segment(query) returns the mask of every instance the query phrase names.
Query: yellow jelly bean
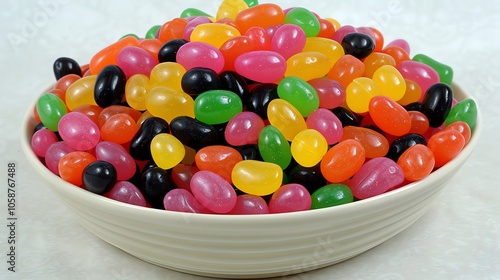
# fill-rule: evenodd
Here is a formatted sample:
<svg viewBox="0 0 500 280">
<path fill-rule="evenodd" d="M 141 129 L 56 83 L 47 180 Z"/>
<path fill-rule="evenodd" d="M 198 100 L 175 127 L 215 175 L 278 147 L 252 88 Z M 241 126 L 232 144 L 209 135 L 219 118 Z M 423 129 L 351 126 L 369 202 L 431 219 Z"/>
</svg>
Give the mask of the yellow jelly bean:
<svg viewBox="0 0 500 280">
<path fill-rule="evenodd" d="M 312 51 L 316 51 L 324 54 L 329 58 L 330 68 L 345 54 L 343 48 L 340 43 L 330 39 L 318 37 L 306 37 L 306 43 L 302 51 L 305 52 Z"/>
<path fill-rule="evenodd" d="M 395 101 L 400 100 L 404 96 L 406 89 L 406 85 L 405 80 L 398 70 L 394 66 L 388 65 L 383 65 L 376 70 L 373 74 L 372 79 L 380 90 L 380 94 L 388 97 Z"/>
<path fill-rule="evenodd" d="M 145 98 L 147 93 L 151 88 L 150 81 L 148 77 L 142 74 L 137 74 L 130 77 L 127 81 L 125 89 L 125 94 L 127 102 L 131 108 L 135 109 L 139 111 L 142 111 L 146 110 Z"/>
<path fill-rule="evenodd" d="M 214 46 L 214 47 L 219 48 L 229 39 L 233 37 L 240 36 L 239 30 L 234 27 L 227 24 L 219 23 L 204 23 L 206 24 L 201 24 L 195 27 L 191 34 L 190 39 L 191 42 L 204 42 Z"/>
<path fill-rule="evenodd" d="M 235 20 L 239 12 L 243 10 L 248 8 L 248 6 L 245 1 L 241 0 L 223 0 L 218 9 L 216 16 L 216 20 L 219 20 L 224 18 L 228 18 L 234 20 Z"/>
<path fill-rule="evenodd" d="M 310 167 L 314 166 L 319 163 L 328 150 L 328 144 L 325 138 L 321 133 L 314 129 L 307 129 L 298 133 L 294 138 L 291 143 L 291 152 L 294 159 L 302 166 L 306 167 Z"/>
<path fill-rule="evenodd" d="M 185 68 L 181 64 L 173 62 L 165 62 L 157 65 L 153 68 L 150 74 L 150 81 L 152 86 L 166 86 L 171 88 L 175 90 L 182 91 L 181 81 L 183 76 L 186 72 Z"/>
<path fill-rule="evenodd" d="M 292 141 L 293 138 L 301 131 L 307 129 L 306 122 L 301 114 L 292 104 L 285 100 L 281 99 L 273 99 L 269 104 L 267 109 L 268 119 L 271 125 L 272 125 L 278 129 L 288 141 Z"/>
<path fill-rule="evenodd" d="M 152 157 L 157 166 L 163 169 L 171 169 L 182 161 L 185 155 L 185 150 L 183 144 L 174 136 L 170 134 L 166 133 L 160 133 L 153 138 L 150 146 Z"/>
<path fill-rule="evenodd" d="M 194 100 L 186 93 L 163 86 L 158 86 L 151 89 L 148 93 L 145 101 L 147 110 L 154 116 L 159 117 L 170 123 L 173 118 L 180 116 L 189 116 L 194 118 Z"/>
<path fill-rule="evenodd" d="M 364 113 L 368 112 L 370 100 L 373 97 L 381 94 L 380 90 L 377 85 L 372 79 L 364 77 L 355 78 L 346 88 L 346 102 L 349 109 L 356 113 Z"/>
<path fill-rule="evenodd" d="M 85 105 L 97 105 L 94 96 L 94 89 L 96 81 L 97 75 L 91 75 L 82 78 L 76 81 L 70 85 L 66 92 L 66 98 L 65 96 L 66 105 L 70 111 L 80 106 Z"/>
<path fill-rule="evenodd" d="M 322 53 L 315 51 L 311 51 L 307 52 L 302 52 L 294 55 L 290 57 L 287 61 L 287 68 L 284 77 L 294 76 L 303 79 L 304 81 L 308 81 L 314 79 L 324 77 L 329 71 L 331 67 L 329 58 Z"/>
<path fill-rule="evenodd" d="M 279 165 L 272 163 L 253 160 L 245 160 L 237 163 L 232 170 L 231 177 L 233 184 L 240 190 L 246 193 L 261 196 L 272 194 L 281 186 L 283 178 L 283 172 Z"/>
</svg>

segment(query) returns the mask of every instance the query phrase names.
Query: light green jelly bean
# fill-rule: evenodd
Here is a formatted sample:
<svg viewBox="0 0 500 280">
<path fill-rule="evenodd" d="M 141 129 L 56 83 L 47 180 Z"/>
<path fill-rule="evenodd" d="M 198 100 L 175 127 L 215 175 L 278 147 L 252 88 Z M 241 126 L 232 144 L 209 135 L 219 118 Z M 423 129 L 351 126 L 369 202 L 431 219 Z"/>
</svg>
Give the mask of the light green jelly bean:
<svg viewBox="0 0 500 280">
<path fill-rule="evenodd" d="M 291 76 L 282 79 L 278 85 L 277 91 L 280 98 L 285 100 L 292 104 L 301 114 L 303 117 L 307 117 L 315 110 L 319 108 L 319 97 L 315 89 L 310 84 L 303 80 L 297 77 Z"/>
<path fill-rule="evenodd" d="M 287 24 L 295 24 L 303 29 L 307 37 L 314 37 L 318 35 L 320 31 L 320 25 L 319 21 L 313 13 L 306 9 L 301 7 L 297 7 L 290 10 L 285 16 L 284 23 Z"/>
<path fill-rule="evenodd" d="M 257 5 L 259 4 L 258 0 L 244 0 L 244 2 L 249 6 L 247 7 L 252 7 Z"/>
<path fill-rule="evenodd" d="M 145 39 L 152 39 L 156 38 L 157 31 L 161 28 L 161 25 L 157 25 L 153 26 L 147 31 L 145 35 Z"/>
<path fill-rule="evenodd" d="M 58 131 L 58 124 L 63 115 L 67 113 L 66 105 L 59 97 L 51 93 L 46 93 L 41 95 L 36 104 L 36 109 L 41 121 L 46 128 L 52 131 Z"/>
<path fill-rule="evenodd" d="M 311 196 L 312 202 L 311 209 L 316 209 L 330 207 L 344 204 L 349 203 L 353 201 L 353 195 L 349 187 L 343 184 L 330 184 L 317 189 Z"/>
<path fill-rule="evenodd" d="M 238 113 L 242 112 L 243 108 L 242 102 L 239 96 L 231 91 L 223 90 L 212 90 L 201 93 L 195 100 L 194 105 L 194 110 L 195 118 L 202 122 L 212 125 L 219 124 L 227 122 Z"/>
<path fill-rule="evenodd" d="M 465 99 L 456 104 L 454 107 L 452 107 L 448 115 L 445 120 L 445 124 L 446 126 L 456 121 L 463 121 L 467 123 L 472 131 L 474 130 L 476 123 L 478 111 L 477 113 L 477 105 L 473 99 Z"/>
<path fill-rule="evenodd" d="M 284 170 L 290 164 L 292 157 L 289 143 L 278 129 L 272 125 L 268 125 L 260 132 L 258 142 L 259 153 L 260 153 L 264 161 L 274 163 L 278 165 Z"/>
</svg>

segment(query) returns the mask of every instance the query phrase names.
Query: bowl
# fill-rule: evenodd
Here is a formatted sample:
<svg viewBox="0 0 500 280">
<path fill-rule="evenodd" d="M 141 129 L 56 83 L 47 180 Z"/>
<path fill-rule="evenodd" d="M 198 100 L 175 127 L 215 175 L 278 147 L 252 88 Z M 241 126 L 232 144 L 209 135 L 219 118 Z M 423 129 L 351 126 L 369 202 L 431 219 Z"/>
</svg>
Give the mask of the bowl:
<svg viewBox="0 0 500 280">
<path fill-rule="evenodd" d="M 422 216 L 465 162 L 477 144 L 482 127 L 480 115 L 470 142 L 457 157 L 422 180 L 378 196 L 338 206 L 301 212 L 263 215 L 225 215 L 182 213 L 141 207 L 118 202 L 71 185 L 49 171 L 40 161 L 31 149 L 30 141 L 36 121 L 30 108 L 23 121 L 22 148 L 29 162 L 52 190 L 86 229 L 105 241 L 142 260 L 165 268 L 197 275 L 236 279 L 281 276 L 309 271 L 341 262 L 360 254 L 386 241 L 409 226 Z M 454 83 L 455 96 L 459 101 L 471 97 Z"/>
</svg>

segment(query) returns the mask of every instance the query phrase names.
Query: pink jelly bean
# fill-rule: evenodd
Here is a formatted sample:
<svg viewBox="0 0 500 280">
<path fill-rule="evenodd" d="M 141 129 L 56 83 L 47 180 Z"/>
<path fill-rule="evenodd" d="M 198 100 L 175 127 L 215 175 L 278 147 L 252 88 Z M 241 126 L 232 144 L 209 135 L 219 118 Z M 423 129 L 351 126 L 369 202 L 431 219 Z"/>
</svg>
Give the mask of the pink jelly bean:
<svg viewBox="0 0 500 280">
<path fill-rule="evenodd" d="M 112 164 L 115 168 L 117 172 L 117 180 L 121 181 L 130 179 L 134 175 L 136 171 L 136 164 L 134 160 L 126 150 L 120 145 L 116 143 L 108 141 L 103 141 L 96 145 L 96 156 L 97 160 L 101 160 L 106 161 Z"/>
<path fill-rule="evenodd" d="M 40 157 L 45 157 L 47 151 L 50 146 L 54 143 L 58 142 L 58 139 L 56 134 L 52 131 L 48 129 L 40 129 L 33 134 L 31 141 L 31 146 L 36 155 Z"/>
<path fill-rule="evenodd" d="M 319 108 L 312 112 L 308 117 L 306 121 L 306 124 L 309 129 L 314 129 L 321 133 L 325 138 L 328 144 L 332 145 L 339 142 L 343 134 L 343 129 L 342 124 L 338 118 L 334 113 L 327 109 L 323 108 Z"/>
<path fill-rule="evenodd" d="M 415 61 L 410 60 L 406 60 L 399 63 L 396 68 L 402 74 L 403 78 L 411 80 L 416 82 L 420 87 L 424 94 L 430 86 L 441 81 L 440 80 L 438 73 L 431 67 L 423 63 Z"/>
<path fill-rule="evenodd" d="M 303 185 L 292 183 L 281 186 L 272 196 L 269 202 L 269 209 L 270 213 L 280 213 L 302 211 L 309 210 L 311 206 L 312 200 L 310 195 L 307 189 Z"/>
<path fill-rule="evenodd" d="M 213 172 L 203 170 L 195 173 L 190 182 L 191 191 L 196 199 L 207 209 L 216 213 L 226 213 L 232 210 L 235 205 L 237 200 L 237 196 L 233 187 L 221 176 Z"/>
<path fill-rule="evenodd" d="M 274 25 L 276 26 L 272 26 L 265 28 L 267 34 L 270 39 L 272 40 L 273 37 L 276 32 L 282 25 Z"/>
<path fill-rule="evenodd" d="M 271 51 L 251 51 L 238 56 L 235 61 L 235 70 L 241 75 L 251 80 L 263 83 L 272 83 L 282 78 L 286 70 L 286 60 L 279 53 Z"/>
<path fill-rule="evenodd" d="M 319 79 L 314 79 L 307 82 L 317 91 L 320 102 L 319 107 L 322 108 L 332 109 L 340 106 L 344 103 L 346 96 L 345 88 L 337 81 L 331 79 L 325 78 L 317 78 Z"/>
<path fill-rule="evenodd" d="M 265 126 L 265 124 L 261 117 L 255 113 L 248 111 L 242 112 L 234 116 L 228 123 L 226 127 L 224 135 L 227 142 L 231 145 L 235 146 L 239 146 L 249 144 L 257 144 L 260 132 Z"/>
<path fill-rule="evenodd" d="M 122 49 L 118 54 L 116 60 L 118 65 L 124 72 L 127 78 L 133 75 L 137 74 L 141 74 L 149 76 L 151 71 L 157 63 L 154 57 L 144 49 L 134 46 L 129 46 Z"/>
<path fill-rule="evenodd" d="M 243 214 L 241 215 L 260 214 L 268 214 L 269 210 L 268 206 L 266 202 L 262 197 L 255 195 L 248 194 L 244 194 L 237 197 L 237 201 L 234 207 L 228 214 L 238 215 Z"/>
<path fill-rule="evenodd" d="M 208 17 L 204 16 L 197 16 L 189 20 L 189 21 L 184 30 L 184 34 L 183 36 L 186 41 L 190 41 L 190 38 L 191 34 L 196 27 L 201 24 L 207 23 L 211 23 L 212 22 Z"/>
<path fill-rule="evenodd" d="M 104 195 L 111 199 L 122 202 L 139 206 L 143 206 L 146 207 L 147 205 L 146 201 L 144 197 L 138 188 L 133 184 L 127 181 L 121 181 L 117 182 L 109 192 Z"/>
<path fill-rule="evenodd" d="M 54 174 L 59 175 L 59 171 L 58 166 L 60 159 L 65 155 L 71 152 L 74 152 L 75 150 L 67 145 L 65 142 L 61 141 L 60 142 L 56 142 L 51 145 L 50 146 L 47 150 L 45 156 L 45 164 L 48 169 L 54 173 Z"/>
<path fill-rule="evenodd" d="M 214 213 L 207 209 L 202 205 L 196 199 L 190 192 L 185 189 L 173 189 L 166 194 L 163 201 L 164 206 L 165 210 L 180 212 L 195 213 Z"/>
<path fill-rule="evenodd" d="M 292 24 L 285 24 L 277 29 L 271 41 L 271 50 L 276 52 L 282 55 L 286 59 L 302 51 L 306 43 L 306 37 L 305 33 L 302 28 L 296 25 Z"/>
<path fill-rule="evenodd" d="M 370 160 L 363 165 L 353 177 L 350 184 L 350 188 L 354 196 L 359 199 L 363 199 L 379 195 L 395 187 L 404 181 L 404 175 L 402 169 L 391 159 L 384 157 L 379 157 Z"/>
<path fill-rule="evenodd" d="M 96 146 L 100 139 L 100 131 L 97 125 L 88 117 L 84 114 L 77 112 L 70 112 L 63 116 L 60 120 L 58 124 L 58 129 L 60 137 L 71 147 L 76 150 L 83 151 L 92 149 Z"/>
<path fill-rule="evenodd" d="M 387 47 L 392 46 L 396 46 L 400 47 L 404 50 L 409 54 L 410 54 L 410 46 L 408 42 L 406 40 L 402 39 L 397 39 L 390 42 L 385 46 Z"/>
<path fill-rule="evenodd" d="M 188 42 L 180 47 L 176 55 L 176 59 L 177 63 L 181 64 L 186 70 L 196 67 L 202 67 L 211 69 L 218 73 L 223 69 L 225 61 L 224 57 L 220 51 L 215 47 L 207 43 L 201 42 Z"/>
<path fill-rule="evenodd" d="M 337 30 L 336 31 L 333 36 L 332 39 L 341 44 L 343 39 L 347 34 L 356 32 L 356 28 L 350 25 L 343 25 Z"/>
</svg>

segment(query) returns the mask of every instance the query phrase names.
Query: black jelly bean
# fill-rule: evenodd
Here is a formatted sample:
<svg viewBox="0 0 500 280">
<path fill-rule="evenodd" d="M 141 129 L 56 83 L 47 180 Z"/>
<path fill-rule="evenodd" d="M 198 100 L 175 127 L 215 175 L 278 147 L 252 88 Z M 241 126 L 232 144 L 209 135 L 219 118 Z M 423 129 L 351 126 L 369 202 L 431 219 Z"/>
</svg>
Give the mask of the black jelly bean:
<svg viewBox="0 0 500 280">
<path fill-rule="evenodd" d="M 138 164 L 136 162 L 136 171 L 132 177 L 127 180 L 129 182 L 133 184 L 137 187 L 141 185 L 142 181 L 142 173 L 140 168 Z"/>
<path fill-rule="evenodd" d="M 142 123 L 140 128 L 131 140 L 129 148 L 129 152 L 132 157 L 137 160 L 148 160 L 152 159 L 150 147 L 152 139 L 158 134 L 163 133 L 168 133 L 170 132 L 168 123 L 164 119 L 157 117 L 152 117 L 147 119 Z"/>
<path fill-rule="evenodd" d="M 225 130 L 227 126 L 228 122 L 224 123 L 212 125 L 215 129 L 217 132 L 218 136 L 218 140 L 217 144 L 220 145 L 231 146 L 227 142 L 225 138 Z"/>
<path fill-rule="evenodd" d="M 235 148 L 241 155 L 244 161 L 245 160 L 254 160 L 263 161 L 258 148 L 258 145 L 254 144 L 247 144 L 249 145 L 244 145 L 235 147 Z"/>
<path fill-rule="evenodd" d="M 142 179 L 141 191 L 144 196 L 146 200 L 153 208 L 160 209 L 164 209 L 163 200 L 165 195 L 171 190 L 177 188 L 171 177 L 166 171 L 159 167 L 150 168 L 144 172 Z"/>
<path fill-rule="evenodd" d="M 326 180 L 323 176 L 320 169 L 320 164 L 312 167 L 304 167 L 300 165 L 296 165 L 291 171 L 288 176 L 289 183 L 297 183 L 303 185 L 309 192 L 311 194 L 318 189 L 326 185 Z"/>
<path fill-rule="evenodd" d="M 373 39 L 368 35 L 361 33 L 353 32 L 345 35 L 341 43 L 341 44 L 344 49 L 345 54 L 349 54 L 359 59 L 365 58 L 372 53 L 375 48 L 375 43 Z"/>
<path fill-rule="evenodd" d="M 420 111 L 421 109 L 421 104 L 423 103 L 416 101 L 418 102 L 413 102 L 409 104 L 403 107 L 408 111 Z"/>
<path fill-rule="evenodd" d="M 270 102 L 275 99 L 279 98 L 277 91 L 277 85 L 270 83 L 264 83 L 266 84 L 261 84 L 255 87 L 251 90 L 250 95 L 246 104 L 246 109 L 259 115 L 263 120 L 267 120 L 267 109 Z"/>
<path fill-rule="evenodd" d="M 343 127 L 350 126 L 359 126 L 360 124 L 359 120 L 358 119 L 354 113 L 348 109 L 343 107 L 337 107 L 331 110 L 338 118 L 342 124 Z"/>
<path fill-rule="evenodd" d="M 221 85 L 220 78 L 214 70 L 208 68 L 194 67 L 196 68 L 189 69 L 183 76 L 181 80 L 181 86 L 184 92 L 190 95 L 194 98 L 205 91 L 212 90 L 220 89 Z"/>
<path fill-rule="evenodd" d="M 403 153 L 409 148 L 417 144 L 427 145 L 427 141 L 426 140 L 422 135 L 418 134 L 409 134 L 398 138 L 392 142 L 389 148 L 389 150 L 386 156 L 387 157 L 394 160 L 396 162 Z"/>
<path fill-rule="evenodd" d="M 198 120 L 188 116 L 181 116 L 173 119 L 170 124 L 170 128 L 172 135 L 176 137 L 183 144 L 196 150 L 198 150 L 204 147 L 217 144 L 219 141 L 219 135 L 217 130 L 214 126 L 203 123 Z"/>
<path fill-rule="evenodd" d="M 82 177 L 83 185 L 88 191 L 98 194 L 103 194 L 109 191 L 113 187 L 117 180 L 117 174 L 116 170 L 112 164 L 108 162 L 98 160 L 91 163 L 85 167 Z"/>
<path fill-rule="evenodd" d="M 437 83 L 430 86 L 427 90 L 424 96 L 421 107 L 420 111 L 428 118 L 430 127 L 438 127 L 443 124 L 451 109 L 453 98 L 453 92 L 452 88 L 448 85 L 444 83 Z"/>
<path fill-rule="evenodd" d="M 221 83 L 221 89 L 230 91 L 236 93 L 241 99 L 244 105 L 248 101 L 249 92 L 248 85 L 246 81 L 242 76 L 235 72 L 231 71 L 225 71 L 221 73 L 220 72 L 219 76 Z"/>
<path fill-rule="evenodd" d="M 165 62 L 176 62 L 176 56 L 178 51 L 180 47 L 188 42 L 189 41 L 187 41 L 183 39 L 173 39 L 163 44 L 158 53 L 158 59 L 160 63 Z"/>
<path fill-rule="evenodd" d="M 126 76 L 122 69 L 116 65 L 108 65 L 102 69 L 97 76 L 95 85 L 94 90 L 94 98 L 98 106 L 104 108 L 113 105 L 117 105 L 121 103 L 125 92 L 125 88 L 127 80 Z"/>
<path fill-rule="evenodd" d="M 53 70 L 56 80 L 58 80 L 62 77 L 69 74 L 75 74 L 81 77 L 82 75 L 80 65 L 74 60 L 70 58 L 66 57 L 59 57 L 61 58 L 56 59 L 53 65 Z"/>
</svg>

